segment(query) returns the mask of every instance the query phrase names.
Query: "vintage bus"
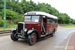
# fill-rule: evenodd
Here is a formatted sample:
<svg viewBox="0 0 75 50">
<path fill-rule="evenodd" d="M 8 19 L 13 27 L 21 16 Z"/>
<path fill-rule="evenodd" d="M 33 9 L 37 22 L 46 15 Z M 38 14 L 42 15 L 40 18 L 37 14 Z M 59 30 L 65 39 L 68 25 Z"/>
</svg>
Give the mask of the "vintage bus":
<svg viewBox="0 0 75 50">
<path fill-rule="evenodd" d="M 16 28 L 11 29 L 12 33 L 11 34 L 11 39 L 14 41 L 16 41 L 20 38 L 24 39 L 28 39 L 28 43 L 31 45 L 35 44 L 35 42 L 39 39 L 45 38 L 45 37 L 49 36 L 53 36 L 53 35 L 57 29 L 58 25 L 58 18 L 57 17 L 50 14 L 44 12 L 34 11 L 32 12 L 28 12 L 24 14 L 24 22 L 18 22 L 18 24 Z"/>
</svg>

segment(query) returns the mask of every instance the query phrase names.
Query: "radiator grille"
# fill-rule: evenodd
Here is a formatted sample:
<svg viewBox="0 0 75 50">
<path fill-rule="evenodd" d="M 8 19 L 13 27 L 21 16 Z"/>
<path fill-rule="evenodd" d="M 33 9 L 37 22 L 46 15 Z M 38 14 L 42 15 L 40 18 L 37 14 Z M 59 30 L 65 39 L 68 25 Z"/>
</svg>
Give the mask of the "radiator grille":
<svg viewBox="0 0 75 50">
<path fill-rule="evenodd" d="M 21 30 L 23 30 L 23 24 L 22 23 L 18 23 L 18 33 L 21 33 Z"/>
</svg>

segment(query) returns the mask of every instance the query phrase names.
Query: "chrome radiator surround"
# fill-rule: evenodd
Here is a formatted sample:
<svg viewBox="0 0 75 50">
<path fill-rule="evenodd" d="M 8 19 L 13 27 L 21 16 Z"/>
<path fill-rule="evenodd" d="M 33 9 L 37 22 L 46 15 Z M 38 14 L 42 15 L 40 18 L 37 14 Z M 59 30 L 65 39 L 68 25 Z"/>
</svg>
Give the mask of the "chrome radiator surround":
<svg viewBox="0 0 75 50">
<path fill-rule="evenodd" d="M 25 31 L 25 23 L 23 22 L 19 22 L 18 25 L 17 29 L 17 33 L 21 35 L 23 38 L 25 34 L 25 33 L 24 29 Z"/>
</svg>

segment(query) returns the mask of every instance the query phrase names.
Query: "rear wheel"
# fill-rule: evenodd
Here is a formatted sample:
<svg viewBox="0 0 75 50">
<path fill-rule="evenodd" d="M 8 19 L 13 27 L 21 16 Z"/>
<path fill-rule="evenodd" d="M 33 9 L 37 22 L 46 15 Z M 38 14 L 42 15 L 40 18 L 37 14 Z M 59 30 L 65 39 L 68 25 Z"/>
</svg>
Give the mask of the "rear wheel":
<svg viewBox="0 0 75 50">
<path fill-rule="evenodd" d="M 55 33 L 55 28 L 51 34 L 50 33 L 51 37 L 53 37 Z"/>
<path fill-rule="evenodd" d="M 32 34 L 28 36 L 28 39 L 29 45 L 34 45 L 36 43 L 36 39 L 37 39 L 36 33 L 32 33 Z"/>
<path fill-rule="evenodd" d="M 50 36 L 53 37 L 53 33 L 51 33 Z"/>
<path fill-rule="evenodd" d="M 11 38 L 13 41 L 17 41 L 19 39 L 15 37 L 15 33 L 13 31 L 11 34 Z"/>
</svg>

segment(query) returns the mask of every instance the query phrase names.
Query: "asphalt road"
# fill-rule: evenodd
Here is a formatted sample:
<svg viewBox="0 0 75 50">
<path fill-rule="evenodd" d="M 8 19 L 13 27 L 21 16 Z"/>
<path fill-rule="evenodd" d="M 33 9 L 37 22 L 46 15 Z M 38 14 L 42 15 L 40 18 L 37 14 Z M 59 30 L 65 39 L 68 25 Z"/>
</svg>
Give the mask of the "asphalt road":
<svg viewBox="0 0 75 50">
<path fill-rule="evenodd" d="M 10 39 L 10 35 L 8 34 L 9 35 L 4 35 L 0 36 L 0 50 L 64 50 L 65 47 L 68 39 L 72 32 L 75 32 L 75 27 L 69 28 L 65 28 L 59 27 L 55 35 L 53 36 L 55 37 L 51 37 L 40 41 L 38 41 L 32 46 L 30 46 L 27 42 L 27 40 L 20 39 L 17 41 L 15 41 L 15 42 Z"/>
</svg>

